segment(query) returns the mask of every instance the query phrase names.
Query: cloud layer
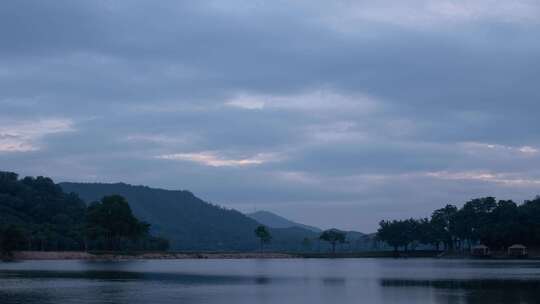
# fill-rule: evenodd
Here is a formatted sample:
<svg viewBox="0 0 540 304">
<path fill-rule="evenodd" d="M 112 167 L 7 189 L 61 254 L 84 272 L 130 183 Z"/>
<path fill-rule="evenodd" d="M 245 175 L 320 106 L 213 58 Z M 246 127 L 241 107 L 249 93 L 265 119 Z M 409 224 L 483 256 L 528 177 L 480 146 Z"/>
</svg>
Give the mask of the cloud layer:
<svg viewBox="0 0 540 304">
<path fill-rule="evenodd" d="M 120 181 L 176 189 L 188 189 L 213 202 L 250 212 L 254 208 L 272 210 L 307 224 L 373 231 L 382 218 L 428 215 L 431 210 L 446 203 L 457 203 L 476 196 L 491 195 L 522 200 L 540 193 L 540 169 L 533 165 L 540 161 L 540 90 L 540 3 L 530 0 L 507 1 L 489 0 L 455 1 L 414 0 L 402 1 L 195 1 L 57 1 L 51 2 L 20 0 L 0 3 L 0 168 L 31 175 L 46 174 L 61 180 L 96 181 Z"/>
</svg>

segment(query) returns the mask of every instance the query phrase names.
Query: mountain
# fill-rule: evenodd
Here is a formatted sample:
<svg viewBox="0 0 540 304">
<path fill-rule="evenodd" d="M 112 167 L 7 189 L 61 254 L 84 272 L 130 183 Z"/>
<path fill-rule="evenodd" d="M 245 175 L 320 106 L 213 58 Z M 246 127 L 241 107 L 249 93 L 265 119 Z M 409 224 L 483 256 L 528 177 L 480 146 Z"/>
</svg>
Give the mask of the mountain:
<svg viewBox="0 0 540 304">
<path fill-rule="evenodd" d="M 99 200 L 106 195 L 118 194 L 126 198 L 130 205 L 136 217 L 151 224 L 152 234 L 168 239 L 173 250 L 197 251 L 251 251 L 259 249 L 259 242 L 254 233 L 255 228 L 261 224 L 268 226 L 272 237 L 271 243 L 265 246 L 268 250 L 277 251 L 317 251 L 324 252 L 329 250 L 328 244 L 319 240 L 320 229 L 291 221 L 272 213 L 263 211 L 245 215 L 236 210 L 224 208 L 204 201 L 188 191 L 182 190 L 168 190 L 118 183 L 111 184 L 101 183 L 73 183 L 68 182 L 59 184 L 66 193 L 75 193 L 88 203 Z M 342 246 L 341 250 L 349 250 L 363 247 L 364 242 L 362 238 L 363 234 L 356 232 L 347 232 L 348 244 Z"/>
<path fill-rule="evenodd" d="M 316 227 L 306 225 L 295 222 L 268 211 L 257 211 L 252 213 L 247 214 L 247 216 L 268 227 L 273 228 L 286 228 L 297 227 L 314 232 L 319 233 L 323 230 Z"/>
<path fill-rule="evenodd" d="M 97 201 L 106 195 L 117 194 L 126 198 L 137 217 L 152 224 L 152 233 L 167 238 L 171 243 L 171 249 L 178 250 L 215 250 L 230 251 L 255 250 L 258 246 L 258 241 L 255 237 L 253 231 L 259 224 L 254 220 L 235 210 L 225 208 L 205 202 L 188 191 L 156 189 L 145 186 L 135 186 L 123 183 L 106 184 L 102 183 L 60 183 L 64 191 L 76 193 L 87 202 Z"/>
</svg>

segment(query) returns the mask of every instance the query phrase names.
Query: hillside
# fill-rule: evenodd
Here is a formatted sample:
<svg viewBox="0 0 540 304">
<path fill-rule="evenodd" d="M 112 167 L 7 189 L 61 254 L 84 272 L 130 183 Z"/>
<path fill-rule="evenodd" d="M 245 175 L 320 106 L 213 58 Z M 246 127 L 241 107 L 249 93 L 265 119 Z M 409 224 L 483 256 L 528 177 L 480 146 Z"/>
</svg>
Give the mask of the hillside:
<svg viewBox="0 0 540 304">
<path fill-rule="evenodd" d="M 253 232 L 256 227 L 261 224 L 268 226 L 272 235 L 272 242 L 265 247 L 269 250 L 276 251 L 327 251 L 329 247 L 326 243 L 319 241 L 320 229 L 291 221 L 270 212 L 260 212 L 247 216 L 237 211 L 210 204 L 197 197 L 189 191 L 156 189 L 145 186 L 135 186 L 123 183 L 108 184 L 102 183 L 59 183 L 63 190 L 67 192 L 73 192 L 77 194 L 88 203 L 95 201 L 106 195 L 117 194 L 126 198 L 137 217 L 152 224 L 152 234 L 169 239 L 172 250 L 199 251 L 203 250 L 212 251 L 252 251 L 258 249 L 258 241 L 255 237 Z M 347 232 L 347 244 L 340 247 L 339 250 L 363 249 L 367 246 L 362 233 L 356 232 Z"/>
<path fill-rule="evenodd" d="M 81 248 L 82 244 L 81 237 L 76 232 L 80 230 L 85 214 L 86 205 L 78 196 L 66 193 L 48 177 L 26 177 L 20 180 L 16 173 L 0 171 L 0 226 L 11 225 L 16 225 L 20 228 L 24 228 L 23 232 L 30 248 L 71 250 Z"/>
<path fill-rule="evenodd" d="M 189 191 L 156 189 L 144 186 L 135 186 L 122 183 L 109 184 L 99 183 L 60 183 L 65 192 L 72 192 L 76 193 L 87 202 L 95 201 L 106 195 L 117 194 L 124 196 L 130 204 L 136 216 L 152 224 L 153 232 L 158 235 L 168 238 L 171 242 L 171 248 L 177 250 L 254 250 L 258 244 L 253 232 L 258 223 L 254 220 L 235 210 L 227 209 L 207 203 L 195 196 Z"/>
<path fill-rule="evenodd" d="M 122 197 L 114 196 L 109 197 L 88 206 L 75 194 L 66 192 L 50 178 L 41 176 L 19 178 L 16 173 L 0 171 L 0 256 L 10 256 L 14 250 L 65 251 L 98 250 L 165 250 L 169 247 L 167 240 L 153 236 L 148 232 L 152 224 L 141 221 L 134 216 L 129 205 Z"/>
<path fill-rule="evenodd" d="M 249 217 L 253 219 L 262 224 L 271 228 L 286 228 L 297 227 L 305 229 L 313 232 L 320 233 L 322 230 L 316 227 L 311 226 L 298 223 L 290 220 L 271 212 L 267 211 L 256 211 L 256 212 L 245 214 Z"/>
</svg>

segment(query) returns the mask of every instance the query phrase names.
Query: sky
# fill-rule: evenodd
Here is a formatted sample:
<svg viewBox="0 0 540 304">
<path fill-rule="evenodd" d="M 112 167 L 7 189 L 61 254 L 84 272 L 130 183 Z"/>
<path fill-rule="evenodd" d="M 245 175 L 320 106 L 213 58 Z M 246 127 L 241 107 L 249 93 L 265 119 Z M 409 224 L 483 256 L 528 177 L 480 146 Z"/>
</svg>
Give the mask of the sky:
<svg viewBox="0 0 540 304">
<path fill-rule="evenodd" d="M 521 202 L 540 193 L 540 2 L 536 0 L 428 0 L 332 1 L 310 0 L 144 1 L 8 0 L 0 2 L 0 170 L 17 172 L 23 176 L 50 175 L 55 181 L 122 182 L 171 189 L 185 189 L 210 202 L 242 211 L 268 210 L 306 224 L 374 232 L 380 220 L 429 216 L 432 211 L 449 203 L 460 205 L 471 198 L 489 196 Z"/>
</svg>

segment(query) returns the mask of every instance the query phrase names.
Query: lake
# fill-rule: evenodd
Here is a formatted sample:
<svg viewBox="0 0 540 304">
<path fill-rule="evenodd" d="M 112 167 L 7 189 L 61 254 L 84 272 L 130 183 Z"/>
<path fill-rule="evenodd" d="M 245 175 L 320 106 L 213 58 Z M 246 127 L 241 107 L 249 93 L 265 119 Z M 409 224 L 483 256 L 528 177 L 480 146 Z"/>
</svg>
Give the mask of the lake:
<svg viewBox="0 0 540 304">
<path fill-rule="evenodd" d="M 247 260 L 157 260 L 114 262 L 65 261 L 28 261 L 12 263 L 0 263 L 0 304 L 21 303 L 29 304 L 64 303 L 108 303 L 112 304 L 135 303 L 234 303 L 238 304 L 249 303 L 311 303 L 476 303 L 540 303 L 540 262 L 532 261 L 454 260 L 420 259 L 297 259 Z"/>
</svg>

